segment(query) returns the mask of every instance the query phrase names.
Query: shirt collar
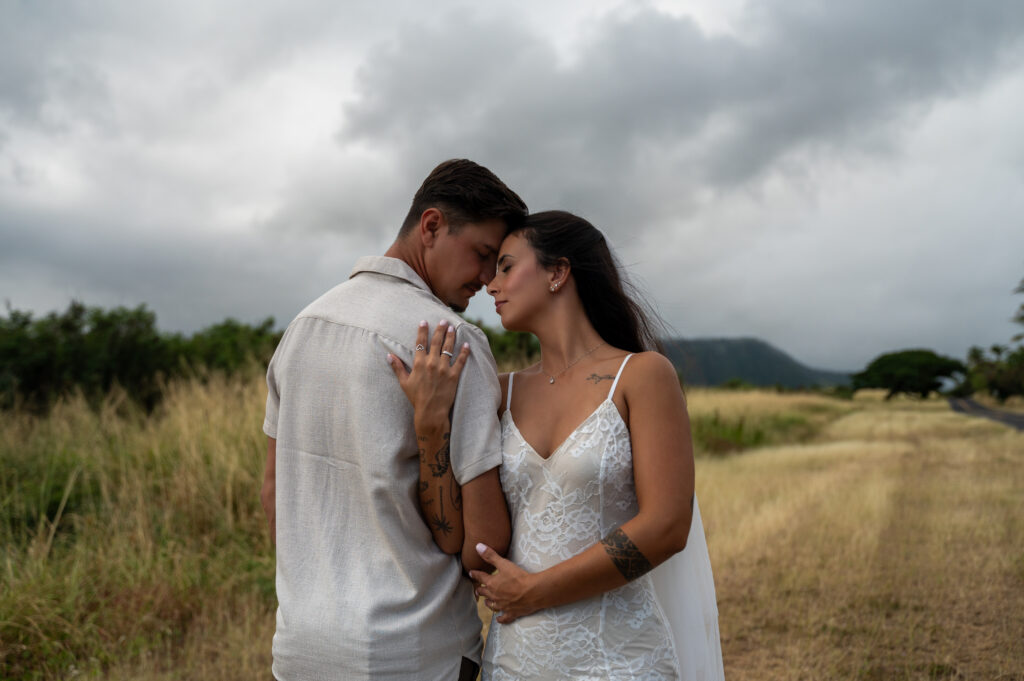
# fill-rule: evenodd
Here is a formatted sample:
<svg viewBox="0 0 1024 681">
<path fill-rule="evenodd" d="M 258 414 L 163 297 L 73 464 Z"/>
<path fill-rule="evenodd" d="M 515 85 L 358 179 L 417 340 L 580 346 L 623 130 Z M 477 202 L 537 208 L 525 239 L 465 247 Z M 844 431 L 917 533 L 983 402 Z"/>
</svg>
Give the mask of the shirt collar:
<svg viewBox="0 0 1024 681">
<path fill-rule="evenodd" d="M 428 286 L 416 272 L 403 260 L 386 256 L 362 256 L 356 262 L 349 276 L 351 278 L 362 272 L 371 272 L 394 277 L 405 281 L 433 295 L 433 293 Z"/>
</svg>

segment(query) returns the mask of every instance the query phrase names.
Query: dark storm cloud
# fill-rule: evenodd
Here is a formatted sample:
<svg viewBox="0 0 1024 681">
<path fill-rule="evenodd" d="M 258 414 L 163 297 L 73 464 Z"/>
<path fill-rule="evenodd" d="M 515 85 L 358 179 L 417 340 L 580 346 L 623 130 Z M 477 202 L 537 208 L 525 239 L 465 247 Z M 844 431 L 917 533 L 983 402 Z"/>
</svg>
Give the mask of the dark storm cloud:
<svg viewBox="0 0 1024 681">
<path fill-rule="evenodd" d="M 359 98 L 349 105 L 341 140 L 364 140 L 394 148 L 415 167 L 446 149 L 465 149 L 522 171 L 516 185 L 550 205 L 585 204 L 593 212 L 620 219 L 639 216 L 653 219 L 688 209 L 688 194 L 702 185 L 719 191 L 747 183 L 801 154 L 874 153 L 891 150 L 894 134 L 916 120 L 932 103 L 981 85 L 1007 60 L 1020 57 L 1024 5 L 1013 0 L 975 3 L 973 2 L 762 3 L 754 5 L 744 20 L 742 37 L 705 35 L 691 20 L 646 10 L 627 15 L 611 14 L 578 44 L 571 62 L 561 62 L 550 45 L 523 25 L 463 13 L 450 15 L 428 28 L 410 26 L 366 58 L 359 73 Z M 652 192 L 645 178 L 667 172 L 677 178 L 676 199 L 665 200 L 662 186 Z"/>
<path fill-rule="evenodd" d="M 86 123 L 98 125 L 112 135 L 131 127 L 134 134 L 158 135 L 172 117 L 187 118 L 199 111 L 215 108 L 224 96 L 271 75 L 311 48 L 329 49 L 343 56 L 346 49 L 361 50 L 366 24 L 386 14 L 383 3 L 353 2 L 340 12 L 336 2 L 321 0 L 293 3 L 227 1 L 214 3 L 189 0 L 173 3 L 73 2 L 56 0 L 52 2 L 7 2 L 0 5 L 0 131 L 13 124 L 52 131 Z M 142 85 L 162 94 L 157 111 L 128 111 L 124 101 L 125 88 Z M 143 116 L 145 120 L 118 118 L 118 107 L 122 115 Z"/>
<path fill-rule="evenodd" d="M 102 73 L 77 52 L 76 38 L 79 30 L 88 30 L 89 20 L 83 6 L 59 7 L 55 4 L 6 3 L 0 14 L 0 131 L 12 124 L 25 124 L 56 132 L 64 130 L 73 122 L 98 124 L 103 127 L 110 127 L 111 115 L 108 86 Z M 0 135 L 0 149 L 5 140 Z"/>
<path fill-rule="evenodd" d="M 32 309 L 42 312 L 65 306 L 74 299 L 105 307 L 147 305 L 158 313 L 158 324 L 165 329 L 191 331 L 231 316 L 251 323 L 272 315 L 282 327 L 304 304 L 346 277 L 357 254 L 373 251 L 375 244 L 339 235 L 304 236 L 296 239 L 281 234 L 242 239 L 233 234 L 200 233 L 184 230 L 169 219 L 150 234 L 131 229 L 131 216 L 86 217 L 49 212 L 44 214 L 11 212 L 0 217 L 0 301 L 20 310 Z"/>
<path fill-rule="evenodd" d="M 230 315 L 252 321 L 273 313 L 283 323 L 315 295 L 344 278 L 356 256 L 385 249 L 423 176 L 441 159 L 464 156 L 486 163 L 536 209 L 565 208 L 585 215 L 606 231 L 633 273 L 648 281 L 661 310 L 682 334 L 761 335 L 821 366 L 856 367 L 865 356 L 921 336 L 954 347 L 968 336 L 980 343 L 1004 341 L 1009 334 L 991 319 L 1020 276 L 1018 214 L 1022 141 L 1013 117 L 1024 93 L 1021 44 L 1024 4 L 1017 2 L 755 2 L 717 35 L 686 18 L 657 12 L 641 2 L 582 4 L 419 2 L 250 1 L 151 3 L 53 1 L 0 3 L 0 299 L 43 313 L 78 297 L 93 305 L 150 303 L 165 328 L 194 329 Z M 862 317 L 837 316 L 836 309 L 863 309 Z M 978 285 L 959 283 L 968 271 Z"/>
</svg>

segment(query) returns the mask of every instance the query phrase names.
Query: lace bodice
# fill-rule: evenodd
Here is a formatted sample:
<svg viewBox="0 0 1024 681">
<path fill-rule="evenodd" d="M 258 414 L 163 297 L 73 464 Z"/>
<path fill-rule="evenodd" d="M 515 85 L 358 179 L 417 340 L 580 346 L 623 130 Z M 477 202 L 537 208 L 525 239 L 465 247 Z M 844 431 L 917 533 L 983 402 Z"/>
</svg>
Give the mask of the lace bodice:
<svg viewBox="0 0 1024 681">
<path fill-rule="evenodd" d="M 633 476 L 630 434 L 612 399 L 618 380 L 618 374 L 607 397 L 546 460 L 538 455 L 520 433 L 509 408 L 502 417 L 503 455 L 501 478 L 512 520 L 511 560 L 528 571 L 536 572 L 575 556 L 601 540 L 608 532 L 635 516 L 638 509 Z M 678 678 L 678 666 L 672 639 L 648 574 L 629 584 L 597 596 L 563 606 L 547 609 L 505 625 L 492 621 L 483 666 L 485 679 L 504 681 L 512 679 L 642 679 L 656 681 Z M 509 376 L 509 406 L 514 376 Z"/>
</svg>

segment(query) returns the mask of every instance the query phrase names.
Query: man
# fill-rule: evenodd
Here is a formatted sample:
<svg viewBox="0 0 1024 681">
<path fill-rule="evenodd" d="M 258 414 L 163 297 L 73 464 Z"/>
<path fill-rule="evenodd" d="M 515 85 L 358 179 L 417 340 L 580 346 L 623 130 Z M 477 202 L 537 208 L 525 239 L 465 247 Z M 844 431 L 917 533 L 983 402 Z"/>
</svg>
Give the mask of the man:
<svg viewBox="0 0 1024 681">
<path fill-rule="evenodd" d="M 464 311 L 470 298 L 494 277 L 497 251 L 509 226 L 525 218 L 526 204 L 487 169 L 467 160 L 450 160 L 434 169 L 418 190 L 397 238 L 384 256 L 360 258 L 348 279 L 312 303 L 290 323 L 270 364 L 264 431 L 269 439 L 262 500 L 277 547 L 277 627 L 273 642 L 273 674 L 281 681 L 311 679 L 452 681 L 475 678 L 481 650 L 480 627 L 471 585 L 462 570 L 486 568 L 474 549 L 477 541 L 505 550 L 511 534 L 497 471 L 501 458 L 497 411 L 500 401 L 494 361 L 483 333 L 450 311 Z M 443 320 L 452 326 L 459 347 L 468 342 L 471 352 L 463 370 L 443 451 L 419 452 L 412 409 L 386 359 L 390 354 L 413 366 L 417 324 L 427 320 L 432 326 Z M 455 487 L 444 510 L 420 493 L 421 468 L 449 473 Z M 463 540 L 441 551 L 451 516 L 461 505 Z"/>
</svg>

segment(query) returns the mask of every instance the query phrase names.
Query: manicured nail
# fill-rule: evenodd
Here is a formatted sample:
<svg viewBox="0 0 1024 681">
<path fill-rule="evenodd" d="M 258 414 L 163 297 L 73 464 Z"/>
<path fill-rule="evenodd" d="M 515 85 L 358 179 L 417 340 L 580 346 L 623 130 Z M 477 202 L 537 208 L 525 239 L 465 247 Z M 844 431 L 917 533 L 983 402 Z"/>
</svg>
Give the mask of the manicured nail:
<svg viewBox="0 0 1024 681">
<path fill-rule="evenodd" d="M 442 319 L 439 323 L 439 326 L 445 326 L 448 324 L 447 320 Z"/>
<path fill-rule="evenodd" d="M 462 347 L 466 349 L 469 349 L 470 346 L 468 342 L 464 342 L 466 343 L 463 343 Z"/>
<path fill-rule="evenodd" d="M 426 320 L 422 320 L 419 322 L 419 326 L 421 327 L 425 327 L 427 326 L 427 322 Z"/>
<path fill-rule="evenodd" d="M 454 333 L 454 328 L 453 326 L 449 326 L 447 329 L 447 333 Z"/>
<path fill-rule="evenodd" d="M 392 361 L 392 354 L 390 353 L 389 352 L 386 356 L 386 361 L 390 364 Z"/>
<path fill-rule="evenodd" d="M 482 543 L 477 543 L 476 548 L 477 552 L 482 555 L 487 549 L 487 546 Z"/>
</svg>

